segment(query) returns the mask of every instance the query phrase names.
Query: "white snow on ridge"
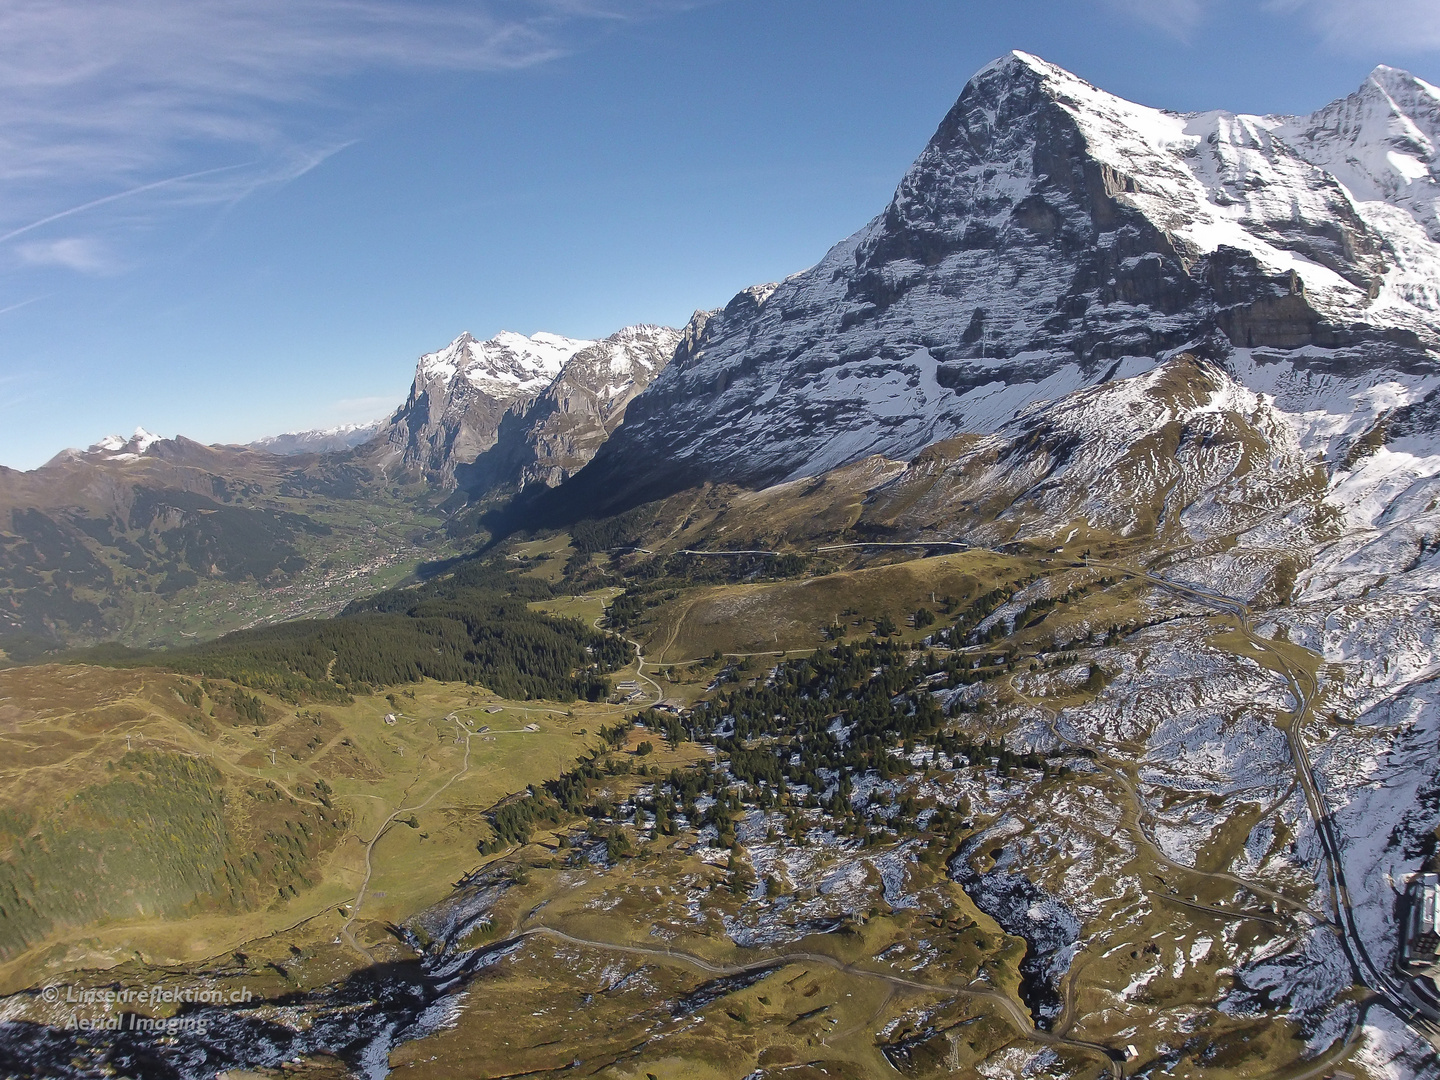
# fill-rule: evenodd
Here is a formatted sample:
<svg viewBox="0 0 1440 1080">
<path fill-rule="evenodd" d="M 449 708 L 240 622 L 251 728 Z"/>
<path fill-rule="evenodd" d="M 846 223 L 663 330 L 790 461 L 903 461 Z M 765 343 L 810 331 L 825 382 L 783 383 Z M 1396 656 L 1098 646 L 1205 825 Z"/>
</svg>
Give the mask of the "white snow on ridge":
<svg viewBox="0 0 1440 1080">
<path fill-rule="evenodd" d="M 657 357 L 670 357 L 682 337 L 679 330 L 648 324 L 625 327 L 600 342 L 587 343 L 568 358 L 556 378 L 556 387 L 565 382 L 584 387 L 602 403 L 609 403 L 647 384 L 664 361 L 657 363 Z"/>
<path fill-rule="evenodd" d="M 1346 220 L 1359 204 L 1378 201 L 1404 210 L 1439 240 L 1435 140 L 1440 131 L 1440 105 L 1434 88 L 1393 69 L 1377 69 L 1358 93 L 1307 117 L 1264 117 L 1216 111 L 1184 115 L 1141 106 L 1098 89 L 1065 70 L 1019 52 L 1014 58 L 1040 73 L 1083 132 L 1092 155 L 1117 173 L 1115 198 L 1138 209 L 1198 256 L 1224 245 L 1251 252 L 1272 271 L 1299 273 L 1312 300 L 1337 312 L 1370 309 L 1369 285 L 1352 280 L 1292 248 L 1296 223 Z M 1405 289 L 1413 276 L 1440 283 L 1440 246 L 1409 240 L 1398 248 L 1396 265 L 1387 272 L 1383 302 L 1367 313 L 1368 321 L 1405 324 L 1440 312 L 1433 294 Z M 1381 85 L 1403 81 L 1414 84 L 1403 105 L 1435 126 L 1423 133 Z M 1389 232 L 1395 221 L 1359 206 L 1360 217 L 1379 231 Z M 1356 114 L 1362 118 L 1347 127 L 1335 117 Z M 1425 153 L 1425 161 L 1404 149 Z"/>
<path fill-rule="evenodd" d="M 672 358 L 681 331 L 652 324 L 628 326 L 598 342 L 542 332 L 527 336 L 506 330 L 483 342 L 464 332 L 446 348 L 420 357 L 408 398 L 379 431 L 386 468 L 419 469 L 449 488 L 455 483 L 455 468 L 472 463 L 496 446 L 506 417 L 507 445 L 478 475 L 479 483 L 534 482 L 556 483 L 588 461 L 597 447 L 618 427 L 630 402 Z M 516 461 L 533 458 L 515 477 Z M 545 402 L 533 416 L 529 411 L 543 395 Z"/>
<path fill-rule="evenodd" d="M 1406 208 L 1435 240 L 1440 240 L 1440 213 L 1436 213 L 1440 190 L 1440 89 L 1406 72 L 1382 65 L 1375 69 L 1355 94 L 1337 101 L 1306 117 L 1285 118 L 1274 129 L 1303 155 L 1335 176 L 1359 202 L 1386 202 Z"/>
<path fill-rule="evenodd" d="M 251 448 L 283 456 L 304 453 L 322 453 L 351 448 L 367 441 L 375 436 L 385 424 L 384 418 L 362 423 L 347 423 L 326 428 L 284 433 L 259 439 L 245 445 Z"/>
<path fill-rule="evenodd" d="M 979 72 L 900 184 L 886 210 L 800 275 L 740 295 L 708 321 L 684 362 L 659 375 L 665 406 L 652 415 L 643 398 L 631 412 L 632 430 L 669 458 L 703 463 L 715 474 L 770 483 L 814 475 L 873 454 L 904 460 L 930 443 L 963 433 L 990 434 L 1089 384 L 1133 376 L 1188 348 L 1216 358 L 1236 344 L 1232 373 L 1293 419 L 1302 449 L 1334 460 L 1387 411 L 1416 402 L 1440 381 L 1431 373 L 1440 331 L 1440 100 L 1434 87 L 1392 69 L 1378 69 L 1354 95 L 1305 117 L 1169 112 L 1124 100 L 1028 53 L 1012 53 Z M 1384 330 L 1393 348 L 1355 344 Z"/>
<path fill-rule="evenodd" d="M 163 440 L 162 436 L 152 433 L 139 426 L 129 438 L 116 434 L 108 435 L 91 446 L 84 452 L 88 455 L 99 456 L 108 461 L 134 460 L 141 456 L 154 444 Z"/>
<path fill-rule="evenodd" d="M 416 375 L 449 386 L 458 375 L 476 388 L 501 398 L 536 394 L 550 384 L 573 355 L 597 343 L 543 332 L 528 337 L 512 331 L 504 331 L 485 341 L 480 341 L 465 332 L 444 349 L 421 356 Z"/>
</svg>

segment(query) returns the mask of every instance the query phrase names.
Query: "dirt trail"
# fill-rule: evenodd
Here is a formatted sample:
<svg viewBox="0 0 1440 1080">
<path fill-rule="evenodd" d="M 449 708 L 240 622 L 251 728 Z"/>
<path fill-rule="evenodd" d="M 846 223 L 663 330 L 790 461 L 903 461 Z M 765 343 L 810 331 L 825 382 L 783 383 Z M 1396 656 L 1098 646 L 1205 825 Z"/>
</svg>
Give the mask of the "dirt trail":
<svg viewBox="0 0 1440 1080">
<path fill-rule="evenodd" d="M 461 768 L 422 802 L 412 806 L 402 806 L 393 811 L 383 822 L 373 838 L 365 845 L 365 876 L 353 902 L 347 920 L 340 931 L 339 936 L 346 944 L 372 964 L 375 959 L 352 936 L 351 927 L 358 918 L 374 872 L 373 855 L 375 846 L 401 814 L 422 810 L 454 783 L 468 773 L 470 765 L 472 731 L 456 718 L 455 723 L 465 734 L 465 750 Z"/>
<path fill-rule="evenodd" d="M 594 628 L 617 637 L 633 646 L 636 652 L 637 664 L 637 678 L 649 683 L 655 692 L 654 706 L 660 704 L 664 697 L 664 692 L 658 683 L 644 674 L 645 661 L 642 647 L 640 642 L 616 631 L 601 627 L 600 623 L 606 618 L 602 614 L 593 621 Z M 663 665 L 656 664 L 651 666 L 659 667 Z"/>
<path fill-rule="evenodd" d="M 829 967 L 846 975 L 879 981 L 895 989 L 918 993 L 976 998 L 996 1006 L 1010 1025 L 1023 1038 L 1046 1045 L 1071 1049 L 1102 1060 L 1115 1077 L 1124 1078 L 1124 1069 L 1115 1052 L 1102 1045 L 1068 1038 L 1037 1029 L 1027 1012 L 1012 998 L 992 988 L 977 987 L 972 983 L 961 985 L 928 983 L 847 963 L 823 953 L 788 952 L 741 964 L 718 964 L 682 951 L 621 944 L 577 937 L 548 926 L 540 925 L 522 930 L 518 937 L 543 936 L 574 945 L 679 963 L 707 974 L 721 977 L 747 974 L 769 968 L 800 964 L 815 964 Z"/>
</svg>

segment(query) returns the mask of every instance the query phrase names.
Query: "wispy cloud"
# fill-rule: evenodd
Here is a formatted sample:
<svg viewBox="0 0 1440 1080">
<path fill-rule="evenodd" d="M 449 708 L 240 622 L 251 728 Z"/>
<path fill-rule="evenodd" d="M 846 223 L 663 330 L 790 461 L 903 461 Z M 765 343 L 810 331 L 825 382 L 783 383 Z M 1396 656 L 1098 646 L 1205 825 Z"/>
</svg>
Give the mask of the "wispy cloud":
<svg viewBox="0 0 1440 1080">
<path fill-rule="evenodd" d="M 52 223 L 120 200 L 137 196 L 163 188 L 171 187 L 221 173 L 232 171 L 243 166 L 234 165 L 203 170 L 151 182 L 87 201 L 79 205 L 55 212 L 27 224 L 18 227 L 0 236 L 0 243 L 8 242 L 24 234 Z"/>
<path fill-rule="evenodd" d="M 326 422 L 331 425 L 354 423 L 367 423 L 393 411 L 397 403 L 393 396 L 378 395 L 343 399 L 331 403 L 325 411 Z"/>
<path fill-rule="evenodd" d="M 16 248 L 21 261 L 30 265 L 60 267 L 86 274 L 101 274 L 110 273 L 120 268 L 119 260 L 104 242 L 94 237 L 67 237 L 58 239 L 23 243 Z"/>
<path fill-rule="evenodd" d="M 1192 33 L 1204 17 L 1208 5 L 1206 0 L 1105 0 L 1107 6 L 1137 20 L 1145 23 L 1177 39 L 1185 39 Z"/>
<path fill-rule="evenodd" d="M 1273 11 L 1303 18 L 1330 46 L 1346 51 L 1377 48 L 1400 54 L 1440 50 L 1440 4 L 1433 0 L 1267 0 L 1266 6 Z"/>
<path fill-rule="evenodd" d="M 42 295 L 40 296 L 33 296 L 24 300 L 12 303 L 0 308 L 0 316 L 4 315 L 23 308 L 38 302 L 46 297 Z M 19 378 L 10 376 L 0 376 L 0 384 L 10 381 L 14 378 Z"/>
<path fill-rule="evenodd" d="M 1394 55 L 1440 50 L 1440 3 L 1435 0 L 1262 0 L 1259 9 L 1303 26 L 1337 51 L 1382 50 Z M 1100 0 L 1105 6 L 1130 18 L 1149 25 L 1183 41 L 1208 20 L 1238 20 L 1252 18 L 1254 9 L 1247 4 L 1227 5 L 1221 0 Z"/>
<path fill-rule="evenodd" d="M 570 51 L 582 28 L 692 5 L 693 0 L 9 0 L 0 7 L 0 245 L 75 216 L 232 201 L 260 185 L 293 179 L 345 145 L 345 130 L 359 108 L 348 98 L 346 80 L 372 72 L 506 71 L 542 64 Z M 30 245 L 20 258 L 94 272 L 77 242 L 55 237 L 48 247 Z"/>
</svg>

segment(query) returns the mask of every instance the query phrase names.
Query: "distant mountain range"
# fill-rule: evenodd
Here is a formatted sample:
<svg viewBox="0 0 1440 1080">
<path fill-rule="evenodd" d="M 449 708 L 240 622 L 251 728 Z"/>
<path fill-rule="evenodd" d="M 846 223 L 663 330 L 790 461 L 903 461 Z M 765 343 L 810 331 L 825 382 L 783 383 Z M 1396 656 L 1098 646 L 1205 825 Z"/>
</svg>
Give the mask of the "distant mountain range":
<svg viewBox="0 0 1440 1080">
<path fill-rule="evenodd" d="M 542 333 L 528 337 L 506 330 L 483 342 L 465 332 L 443 349 L 420 357 L 408 399 L 388 418 L 368 423 L 273 436 L 247 444 L 250 449 L 284 455 L 334 453 L 364 446 L 361 457 L 390 479 L 420 480 L 447 490 L 460 483 L 469 494 L 484 494 L 502 485 L 519 489 L 536 482 L 554 486 L 580 469 L 621 423 L 628 405 L 668 363 L 681 336 L 678 330 L 650 325 L 628 326 L 599 342 Z M 111 436 L 103 445 L 120 445 L 120 436 Z"/>
<path fill-rule="evenodd" d="M 600 341 L 503 332 L 483 342 L 466 333 L 419 360 L 408 398 L 384 421 L 262 439 L 246 448 L 208 448 L 139 431 L 62 454 L 33 474 L 0 473 L 0 493 L 17 511 L 57 509 L 57 471 L 170 470 L 204 457 L 207 491 L 223 486 L 243 501 L 249 475 L 336 478 L 361 502 L 383 488 L 455 505 L 531 491 L 511 523 L 611 513 L 698 483 L 768 484 L 819 475 L 874 454 L 903 462 L 937 446 L 951 477 L 986 475 L 987 494 L 965 503 L 975 525 L 996 534 L 1035 527 L 1035 517 L 996 501 L 1002 490 L 1033 502 L 1039 481 L 1059 491 L 1065 471 L 1122 428 L 1074 432 L 1077 403 L 1132 398 L 1139 383 L 1188 401 L 1198 385 L 1234 405 L 1178 405 L 1130 435 L 1131 450 L 1161 439 L 1181 415 L 1233 414 L 1224 439 L 1262 446 L 1271 466 L 1333 504 L 1339 476 L 1383 461 L 1388 491 L 1427 476 L 1440 364 L 1440 92 L 1401 70 L 1378 67 L 1356 93 L 1303 118 L 1168 112 L 1125 102 L 1038 58 L 1013 52 L 975 75 L 881 213 L 811 268 L 778 284 L 756 285 L 680 329 L 632 325 Z M 1202 495 L 1252 474 L 1248 457 L 1167 483 Z M 1071 508 L 1078 513 L 1105 488 L 1097 473 Z M 1160 496 L 1127 488 L 1131 505 Z M 1147 484 L 1174 471 L 1157 463 Z"/>
<path fill-rule="evenodd" d="M 0 468 L 0 649 L 12 657 L 28 656 L 65 642 L 91 642 L 117 636 L 136 643 L 176 641 L 265 619 L 332 611 L 372 587 L 371 572 L 449 550 L 438 521 L 386 533 L 375 527 L 377 517 L 396 525 L 422 517 L 431 504 L 556 485 L 584 466 L 622 422 L 627 407 L 669 360 L 681 335 L 672 329 L 642 324 L 596 342 L 507 332 L 482 342 L 464 333 L 445 349 L 420 357 L 411 394 L 389 418 L 372 423 L 275 436 L 244 446 L 210 446 L 137 429 L 132 436 L 110 435 L 84 450 L 65 450 L 38 469 L 23 473 Z"/>
<path fill-rule="evenodd" d="M 384 428 L 384 420 L 377 420 L 366 423 L 355 423 L 266 437 L 247 444 L 248 448 L 284 456 L 311 453 L 330 453 L 346 450 L 370 441 Z"/>
</svg>

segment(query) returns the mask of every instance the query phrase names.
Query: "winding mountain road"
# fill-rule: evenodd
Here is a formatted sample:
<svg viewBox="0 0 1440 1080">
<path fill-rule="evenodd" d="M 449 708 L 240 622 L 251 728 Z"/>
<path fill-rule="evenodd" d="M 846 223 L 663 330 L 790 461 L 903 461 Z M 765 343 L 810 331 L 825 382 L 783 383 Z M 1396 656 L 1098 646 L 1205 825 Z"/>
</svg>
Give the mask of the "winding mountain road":
<svg viewBox="0 0 1440 1080">
<path fill-rule="evenodd" d="M 1173 860 L 1160 848 L 1152 833 L 1153 817 L 1133 781 L 1112 758 L 1070 738 L 1059 730 L 1055 712 L 1022 693 L 1015 691 L 1020 698 L 1041 711 L 1052 734 L 1065 745 L 1094 754 L 1094 763 L 1126 793 L 1134 812 L 1126 818 L 1132 837 L 1158 862 L 1187 875 L 1225 883 L 1272 902 L 1278 908 L 1282 906 L 1296 913 L 1314 914 L 1307 904 L 1261 884 L 1223 871 L 1207 871 Z M 1250 918 L 1265 922 L 1278 922 L 1269 913 L 1226 908 L 1218 906 L 1197 904 L 1170 893 L 1156 893 L 1162 898 L 1231 918 Z"/>
<path fill-rule="evenodd" d="M 1255 649 L 1268 655 L 1287 682 L 1296 705 L 1290 721 L 1284 730 L 1298 781 L 1320 838 L 1335 923 L 1342 931 L 1340 937 L 1356 982 L 1369 988 L 1393 1014 L 1433 1038 L 1435 1024 L 1440 1023 L 1440 1011 L 1417 999 L 1409 988 L 1373 960 L 1364 941 L 1351 903 L 1333 817 L 1324 793 L 1317 782 L 1303 739 L 1303 729 L 1311 718 L 1316 689 L 1314 677 L 1293 665 L 1273 643 L 1256 635 L 1251 625 L 1251 610 L 1245 601 L 1121 565 L 1091 562 L 1089 566 L 1113 569 L 1234 617 L 1238 630 Z"/>
</svg>

